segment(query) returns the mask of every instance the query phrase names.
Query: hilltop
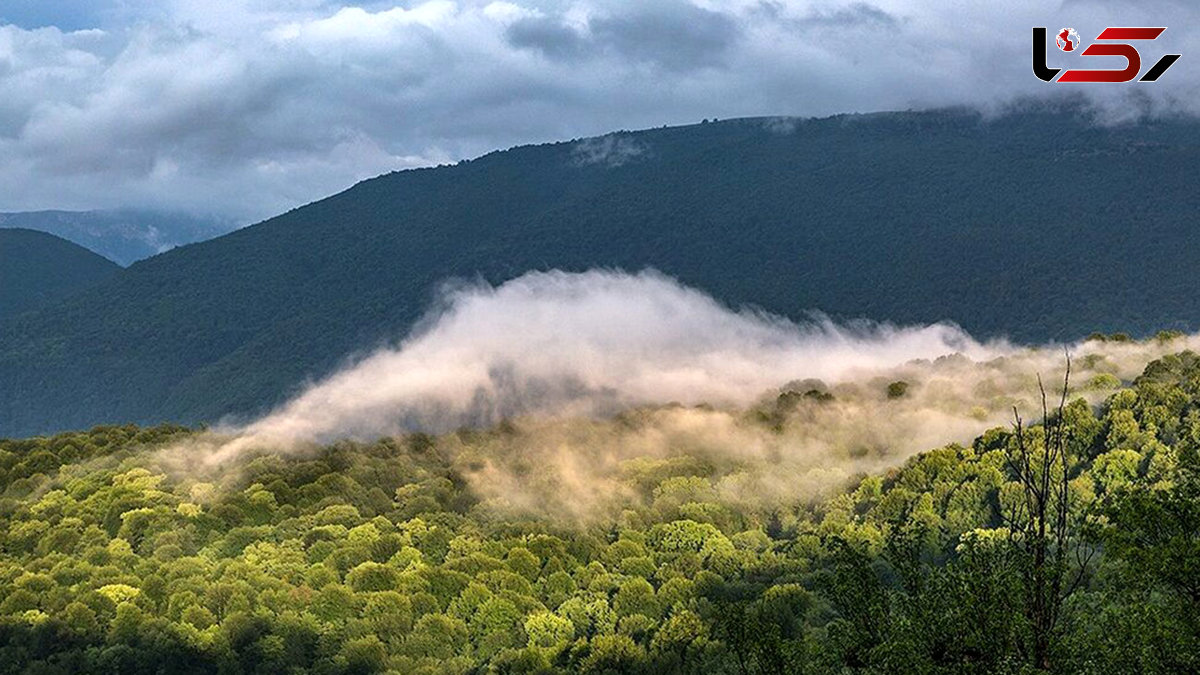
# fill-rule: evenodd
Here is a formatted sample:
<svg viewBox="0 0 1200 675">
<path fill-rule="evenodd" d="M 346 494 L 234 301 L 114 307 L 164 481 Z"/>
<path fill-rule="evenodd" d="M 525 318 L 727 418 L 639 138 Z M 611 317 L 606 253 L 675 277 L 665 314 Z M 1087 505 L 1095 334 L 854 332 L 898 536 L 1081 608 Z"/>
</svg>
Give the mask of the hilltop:
<svg viewBox="0 0 1200 675">
<path fill-rule="evenodd" d="M 26 229 L 0 229 L 0 320 L 61 299 L 110 277 L 121 269 L 118 265 L 89 250 L 53 235 Z"/>
</svg>

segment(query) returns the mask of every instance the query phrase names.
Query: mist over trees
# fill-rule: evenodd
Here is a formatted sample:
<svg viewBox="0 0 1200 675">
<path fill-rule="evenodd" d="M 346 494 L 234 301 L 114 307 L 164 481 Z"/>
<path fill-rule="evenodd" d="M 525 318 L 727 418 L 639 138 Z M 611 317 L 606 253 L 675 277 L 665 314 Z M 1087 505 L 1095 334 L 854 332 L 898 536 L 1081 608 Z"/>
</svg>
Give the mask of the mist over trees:
<svg viewBox="0 0 1200 675">
<path fill-rule="evenodd" d="M 197 432 L 181 427 L 118 426 L 0 443 L 0 672 L 527 673 L 866 673 L 1195 672 L 1200 650 L 1200 356 L 1184 352 L 1159 359 L 1095 408 L 1068 393 L 1059 407 L 1052 385 L 1047 411 L 1023 410 L 1019 426 L 994 428 L 968 444 L 933 448 L 888 471 L 861 474 L 818 499 L 799 493 L 770 506 L 737 505 L 716 488 L 740 466 L 688 453 L 627 460 L 620 469 L 629 497 L 620 511 L 577 521 L 508 508 L 502 499 L 483 499 L 465 477 L 478 470 L 472 448 L 525 433 L 519 420 L 486 430 L 338 443 L 295 453 L 249 452 L 217 465 L 163 447 L 186 447 Z M 766 430 L 829 399 L 801 393 L 744 414 Z M 538 466 L 526 466 L 526 476 L 536 484 Z M 636 426 L 636 417 L 607 423 Z"/>
</svg>

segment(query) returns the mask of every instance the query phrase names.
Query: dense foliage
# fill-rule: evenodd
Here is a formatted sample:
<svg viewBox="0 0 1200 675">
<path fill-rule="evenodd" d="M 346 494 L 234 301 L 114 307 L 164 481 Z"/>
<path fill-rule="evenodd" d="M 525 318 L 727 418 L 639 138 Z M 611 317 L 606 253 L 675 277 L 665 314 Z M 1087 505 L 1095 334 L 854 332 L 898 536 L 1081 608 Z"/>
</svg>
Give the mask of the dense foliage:
<svg viewBox="0 0 1200 675">
<path fill-rule="evenodd" d="M 508 512 L 478 498 L 467 480 L 470 448 L 512 428 L 335 445 L 287 455 L 257 453 L 215 465 L 185 451 L 195 432 L 179 427 L 99 427 L 87 432 L 0 442 L 0 668 L 7 672 L 443 673 L 552 671 L 689 673 L 962 672 L 1195 672 L 1200 666 L 1200 356 L 1187 352 L 1153 362 L 1132 386 L 1119 390 L 1097 409 L 1074 400 L 1045 427 L 990 430 L 968 447 L 954 445 L 926 452 L 881 475 L 864 475 L 833 497 L 814 502 L 799 494 L 775 510 L 734 509 L 714 491 L 714 467 L 685 457 L 628 461 L 629 504 L 620 516 L 573 523 L 545 514 Z M 1022 451 L 1037 478 L 1037 456 L 1054 429 L 1064 430 L 1067 503 L 1061 569 L 1039 568 L 1023 530 Z M 1035 588 L 1057 571 L 1064 582 L 1055 591 L 1056 618 L 1046 635 L 1035 635 Z"/>
<path fill-rule="evenodd" d="M 25 229 L 0 229 L 0 320 L 59 300 L 97 284 L 118 272 L 120 268 L 114 263 L 80 246 L 46 233 Z"/>
<path fill-rule="evenodd" d="M 1200 244 L 1195 167 L 1200 160 L 1197 123 L 1182 118 L 1118 126 L 1096 125 L 1079 106 L 985 118 L 973 113 L 948 111 L 844 116 L 818 120 L 748 119 L 617 134 L 586 141 L 518 148 L 450 166 L 393 173 L 219 239 L 187 246 L 133 265 L 107 286 L 31 317 L 0 323 L 0 435 L 18 436 L 119 421 L 196 423 L 269 409 L 303 382 L 327 373 L 353 352 L 402 337 L 448 277 L 505 281 L 534 269 L 655 268 L 734 306 L 751 304 L 798 319 L 810 310 L 903 323 L 954 320 L 979 337 L 1006 333 L 1020 340 L 1075 339 L 1094 329 L 1144 334 L 1156 329 L 1200 327 L 1191 263 Z"/>
</svg>

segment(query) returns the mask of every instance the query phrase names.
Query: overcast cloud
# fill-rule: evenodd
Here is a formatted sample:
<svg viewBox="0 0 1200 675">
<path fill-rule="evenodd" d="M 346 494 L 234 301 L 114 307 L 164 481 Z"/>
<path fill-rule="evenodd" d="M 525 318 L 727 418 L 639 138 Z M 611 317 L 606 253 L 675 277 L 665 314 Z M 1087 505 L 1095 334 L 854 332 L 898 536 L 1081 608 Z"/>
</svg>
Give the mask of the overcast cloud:
<svg viewBox="0 0 1200 675">
<path fill-rule="evenodd" d="M 0 4 L 0 211 L 126 207 L 179 209 L 255 220 L 321 197 L 386 171 L 453 161 L 511 145 L 595 135 L 609 131 L 751 115 L 815 115 L 970 104 L 996 110 L 1017 97 L 1061 92 L 1075 85 L 1045 85 L 1031 75 L 1028 55 L 1031 25 L 1072 26 L 1088 41 L 1107 25 L 1165 25 L 1170 29 L 1143 53 L 1148 62 L 1165 52 L 1182 52 L 1183 58 L 1155 85 L 1076 85 L 1117 117 L 1127 110 L 1130 92 L 1148 95 L 1156 112 L 1200 109 L 1200 10 L 1187 0 L 1141 2 L 1016 0 L 1003 2 L 872 0 L 706 2 L 702 0 L 452 2 L 444 0 L 348 5 L 317 0 L 214 0 L 209 2 L 118 0 L 3 0 Z"/>
</svg>

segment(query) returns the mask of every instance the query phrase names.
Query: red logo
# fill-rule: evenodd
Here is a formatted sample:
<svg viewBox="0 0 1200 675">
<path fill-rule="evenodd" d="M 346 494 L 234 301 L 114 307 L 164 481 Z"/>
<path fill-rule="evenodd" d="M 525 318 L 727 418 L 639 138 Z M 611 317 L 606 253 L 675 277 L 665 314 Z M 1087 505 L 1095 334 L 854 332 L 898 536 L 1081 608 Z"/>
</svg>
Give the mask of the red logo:
<svg viewBox="0 0 1200 675">
<path fill-rule="evenodd" d="M 1078 34 L 1074 28 L 1064 28 L 1056 35 L 1056 43 L 1059 49 L 1065 52 L 1070 52 L 1076 50 L 1080 42 Z"/>
<path fill-rule="evenodd" d="M 1047 31 L 1045 27 L 1033 27 L 1033 71 L 1036 76 L 1046 82 L 1073 83 L 1118 83 L 1133 81 L 1141 71 L 1141 55 L 1135 47 L 1123 41 L 1148 41 L 1157 39 L 1166 29 L 1165 27 L 1110 27 L 1101 32 L 1095 42 L 1079 53 L 1083 56 L 1120 56 L 1127 62 L 1124 69 L 1068 69 L 1059 76 L 1060 68 L 1049 68 L 1047 64 Z M 1158 59 L 1154 64 L 1138 81 L 1145 82 L 1154 82 L 1179 58 L 1180 54 L 1166 54 Z M 1063 52 L 1076 52 L 1081 43 L 1077 32 L 1072 28 L 1064 28 L 1055 35 L 1056 46 Z"/>
</svg>

